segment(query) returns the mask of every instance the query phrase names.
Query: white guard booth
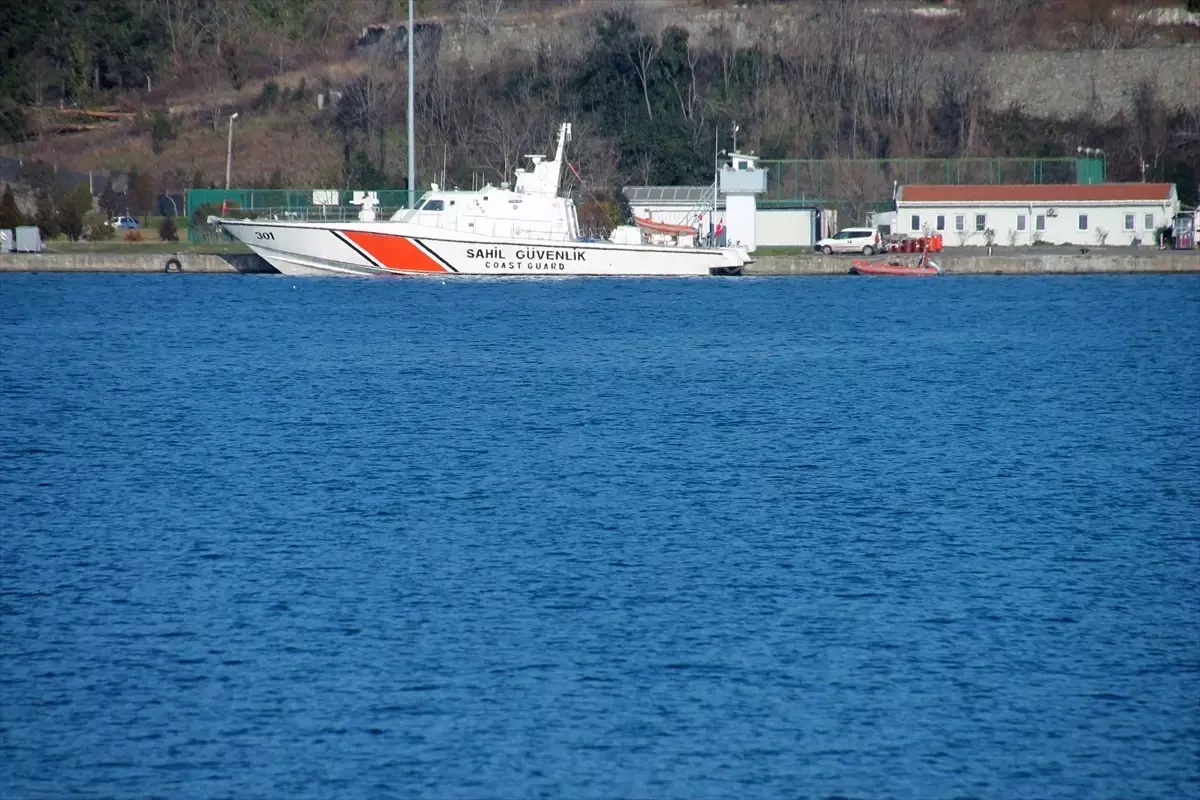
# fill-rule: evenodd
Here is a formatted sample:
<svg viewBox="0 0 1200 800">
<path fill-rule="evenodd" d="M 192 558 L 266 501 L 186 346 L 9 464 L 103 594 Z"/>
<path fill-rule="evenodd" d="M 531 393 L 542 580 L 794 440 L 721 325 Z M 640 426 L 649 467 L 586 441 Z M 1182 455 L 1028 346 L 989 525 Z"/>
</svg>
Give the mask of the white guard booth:
<svg viewBox="0 0 1200 800">
<path fill-rule="evenodd" d="M 725 223 L 727 245 L 743 245 L 749 252 L 754 252 L 757 246 L 757 196 L 766 191 L 766 171 L 756 167 L 756 156 L 732 153 L 730 157 L 730 164 L 722 167 L 719 174 L 719 188 L 725 199 L 726 218 Z"/>
</svg>

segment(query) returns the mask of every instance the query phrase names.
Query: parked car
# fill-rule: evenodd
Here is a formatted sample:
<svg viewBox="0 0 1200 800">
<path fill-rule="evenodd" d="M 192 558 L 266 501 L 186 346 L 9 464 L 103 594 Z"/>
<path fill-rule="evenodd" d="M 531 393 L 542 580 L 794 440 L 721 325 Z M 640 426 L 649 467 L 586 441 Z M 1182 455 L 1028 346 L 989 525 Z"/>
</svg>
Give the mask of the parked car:
<svg viewBox="0 0 1200 800">
<path fill-rule="evenodd" d="M 140 223 L 134 218 L 130 216 L 119 216 L 111 219 L 110 224 L 113 228 L 134 230 L 140 228 Z"/>
<path fill-rule="evenodd" d="M 815 249 L 826 254 L 841 253 L 856 253 L 860 252 L 868 256 L 884 250 L 881 237 L 876 228 L 847 228 L 840 231 L 835 235 L 818 241 L 815 245 Z"/>
</svg>

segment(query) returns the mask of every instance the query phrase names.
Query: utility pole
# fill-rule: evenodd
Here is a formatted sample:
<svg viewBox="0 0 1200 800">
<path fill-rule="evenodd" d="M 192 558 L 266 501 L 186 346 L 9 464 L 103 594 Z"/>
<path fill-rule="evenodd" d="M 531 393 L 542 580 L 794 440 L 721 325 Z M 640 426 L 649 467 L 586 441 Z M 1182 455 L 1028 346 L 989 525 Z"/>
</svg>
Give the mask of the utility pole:
<svg viewBox="0 0 1200 800">
<path fill-rule="evenodd" d="M 408 54 L 407 136 L 408 146 L 408 164 L 407 169 L 408 175 L 407 208 L 412 209 L 415 204 L 415 154 L 414 129 L 414 0 L 408 0 Z"/>
</svg>

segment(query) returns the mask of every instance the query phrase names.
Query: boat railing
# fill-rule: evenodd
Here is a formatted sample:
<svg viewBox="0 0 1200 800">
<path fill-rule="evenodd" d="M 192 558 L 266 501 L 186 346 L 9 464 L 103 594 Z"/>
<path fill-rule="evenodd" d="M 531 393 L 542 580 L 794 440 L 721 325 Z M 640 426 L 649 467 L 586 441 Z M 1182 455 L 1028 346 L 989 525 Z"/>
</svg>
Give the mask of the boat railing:
<svg viewBox="0 0 1200 800">
<path fill-rule="evenodd" d="M 466 216 L 445 215 L 440 213 L 418 213 L 413 221 L 421 225 L 489 236 L 529 238 L 552 241 L 568 241 L 574 237 L 568 224 L 516 217 Z M 360 222 L 361 207 L 356 205 L 310 207 L 271 207 L 256 209 L 228 209 L 218 215 L 230 219 L 294 222 Z M 377 207 L 374 222 L 387 222 L 400 208 Z M 208 239 L 219 235 L 214 227 Z"/>
<path fill-rule="evenodd" d="M 232 219 L 243 219 L 318 222 L 346 222 L 359 221 L 362 207 L 358 205 L 340 205 L 334 206 L 291 207 L 271 207 L 255 209 L 244 209 L 234 208 L 226 210 L 221 216 Z M 385 221 L 404 207 L 386 207 L 380 206 L 375 208 L 375 221 Z"/>
</svg>

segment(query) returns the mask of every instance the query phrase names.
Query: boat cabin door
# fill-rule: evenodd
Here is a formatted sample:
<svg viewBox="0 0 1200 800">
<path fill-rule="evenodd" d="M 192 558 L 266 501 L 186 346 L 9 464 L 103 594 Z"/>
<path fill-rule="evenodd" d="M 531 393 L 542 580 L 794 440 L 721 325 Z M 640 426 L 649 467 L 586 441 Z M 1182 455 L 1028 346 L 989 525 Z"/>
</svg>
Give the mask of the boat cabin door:
<svg viewBox="0 0 1200 800">
<path fill-rule="evenodd" d="M 428 200 L 418 208 L 417 223 L 443 228 L 456 229 L 458 216 L 458 208 L 455 200 L 440 197 Z"/>
<path fill-rule="evenodd" d="M 442 215 L 442 227 L 456 230 L 458 227 L 458 207 L 454 199 L 446 199 Z"/>
</svg>

